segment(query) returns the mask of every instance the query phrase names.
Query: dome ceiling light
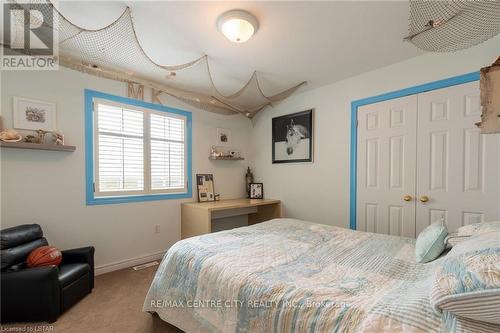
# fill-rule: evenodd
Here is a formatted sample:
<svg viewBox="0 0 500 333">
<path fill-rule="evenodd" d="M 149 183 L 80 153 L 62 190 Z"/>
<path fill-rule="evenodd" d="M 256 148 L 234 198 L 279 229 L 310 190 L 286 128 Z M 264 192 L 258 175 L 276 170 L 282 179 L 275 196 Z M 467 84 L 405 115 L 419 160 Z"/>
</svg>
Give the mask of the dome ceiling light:
<svg viewBox="0 0 500 333">
<path fill-rule="evenodd" d="M 232 10 L 222 14 L 217 20 L 217 27 L 220 32 L 227 38 L 231 41 L 237 43 L 243 43 L 249 40 L 255 33 L 258 29 L 258 21 L 253 15 L 246 11 L 242 10 Z"/>
</svg>

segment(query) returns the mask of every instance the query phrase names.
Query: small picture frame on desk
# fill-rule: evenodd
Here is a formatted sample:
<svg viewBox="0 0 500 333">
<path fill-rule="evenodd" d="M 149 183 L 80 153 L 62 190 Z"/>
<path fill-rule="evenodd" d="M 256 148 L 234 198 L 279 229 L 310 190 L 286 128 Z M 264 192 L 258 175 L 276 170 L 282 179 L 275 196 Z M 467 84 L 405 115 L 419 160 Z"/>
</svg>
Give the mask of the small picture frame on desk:
<svg viewBox="0 0 500 333">
<path fill-rule="evenodd" d="M 250 199 L 263 199 L 264 195 L 263 188 L 263 183 L 250 183 Z"/>
<path fill-rule="evenodd" d="M 197 187 L 198 201 L 201 202 L 210 202 L 216 200 L 214 188 L 214 183 L 213 174 L 196 174 Z"/>
</svg>

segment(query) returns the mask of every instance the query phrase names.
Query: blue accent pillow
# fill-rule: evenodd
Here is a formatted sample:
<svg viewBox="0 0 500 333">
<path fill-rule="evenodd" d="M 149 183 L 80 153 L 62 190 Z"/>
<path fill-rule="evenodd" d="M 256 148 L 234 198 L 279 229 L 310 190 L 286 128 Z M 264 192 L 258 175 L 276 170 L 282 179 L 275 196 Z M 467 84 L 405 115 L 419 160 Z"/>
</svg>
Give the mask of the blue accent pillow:
<svg viewBox="0 0 500 333">
<path fill-rule="evenodd" d="M 426 263 L 431 261 L 439 257 L 439 256 L 444 250 L 446 246 L 445 239 L 448 234 L 446 226 L 443 219 L 440 219 L 427 227 L 420 233 L 416 241 L 415 250 L 415 258 L 417 262 L 422 263 Z"/>
</svg>

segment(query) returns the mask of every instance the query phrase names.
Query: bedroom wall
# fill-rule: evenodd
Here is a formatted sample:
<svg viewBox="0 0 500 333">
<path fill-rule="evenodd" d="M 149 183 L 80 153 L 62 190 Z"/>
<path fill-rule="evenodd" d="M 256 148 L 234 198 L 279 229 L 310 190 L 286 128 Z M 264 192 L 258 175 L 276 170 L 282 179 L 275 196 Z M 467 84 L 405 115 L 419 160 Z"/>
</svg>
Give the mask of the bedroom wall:
<svg viewBox="0 0 500 333">
<path fill-rule="evenodd" d="M 1 108 L 5 128 L 12 127 L 12 96 L 21 96 L 57 102 L 58 128 L 65 133 L 67 143 L 77 146 L 77 150 L 73 153 L 27 150 L 1 149 L 1 224 L 3 228 L 25 223 L 40 223 L 51 244 L 63 249 L 93 244 L 96 248 L 96 265 L 109 269 L 113 263 L 145 256 L 155 257 L 180 239 L 180 200 L 167 200 L 148 202 L 93 206 L 85 206 L 84 122 L 83 89 L 88 88 L 126 97 L 126 84 L 100 78 L 62 68 L 58 71 L 31 71 L 1 72 Z M 251 125 L 250 121 L 240 116 L 222 116 L 192 108 L 174 100 L 164 99 L 164 104 L 193 112 L 193 173 L 214 173 L 216 191 L 224 198 L 237 198 L 245 195 L 244 176 L 247 161 L 208 161 L 209 147 L 215 143 L 217 126 L 231 129 L 234 147 L 241 150 L 244 157 L 248 154 Z M 154 225 L 160 225 L 160 234 L 154 234 Z"/>
<path fill-rule="evenodd" d="M 492 63 L 500 54 L 500 36 L 473 48 L 461 52 L 441 54 L 428 54 L 373 71 L 332 84 L 292 96 L 274 108 L 258 114 L 253 120 L 251 159 L 256 181 L 263 182 L 266 198 L 282 199 L 285 216 L 345 227 L 349 226 L 349 196 L 350 108 L 351 101 L 401 89 L 475 71 Z M 314 107 L 314 141 L 314 163 L 271 164 L 271 118 L 285 114 L 306 110 Z"/>
</svg>

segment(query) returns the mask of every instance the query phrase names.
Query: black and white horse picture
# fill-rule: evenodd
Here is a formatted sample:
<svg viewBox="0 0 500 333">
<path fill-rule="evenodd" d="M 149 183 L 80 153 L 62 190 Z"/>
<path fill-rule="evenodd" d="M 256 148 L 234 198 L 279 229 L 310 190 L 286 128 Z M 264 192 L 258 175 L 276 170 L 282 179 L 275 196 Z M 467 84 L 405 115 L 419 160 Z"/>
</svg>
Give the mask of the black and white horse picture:
<svg viewBox="0 0 500 333">
<path fill-rule="evenodd" d="M 287 126 L 287 132 L 286 139 L 287 147 L 286 151 L 288 155 L 292 155 L 294 151 L 294 148 L 300 143 L 302 139 L 305 139 L 309 137 L 309 132 L 307 128 L 302 125 L 296 125 L 293 120 L 292 118 Z"/>
<path fill-rule="evenodd" d="M 304 162 L 312 162 L 312 110 L 301 112 L 284 116 L 273 118 L 272 130 L 273 146 L 273 163 Z"/>
</svg>

